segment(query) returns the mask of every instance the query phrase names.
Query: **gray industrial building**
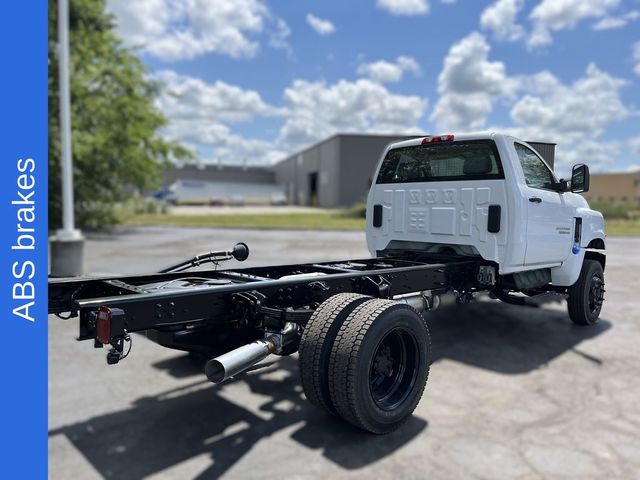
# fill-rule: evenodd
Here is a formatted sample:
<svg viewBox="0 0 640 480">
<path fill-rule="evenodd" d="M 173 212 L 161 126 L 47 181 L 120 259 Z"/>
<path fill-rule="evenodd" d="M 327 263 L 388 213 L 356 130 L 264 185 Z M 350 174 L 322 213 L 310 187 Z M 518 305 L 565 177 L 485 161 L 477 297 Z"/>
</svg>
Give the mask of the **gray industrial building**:
<svg viewBox="0 0 640 480">
<path fill-rule="evenodd" d="M 365 199 L 376 167 L 383 151 L 388 144 L 414 137 L 408 136 L 393 136 L 354 134 L 337 134 L 299 152 L 274 165 L 276 182 L 283 186 L 288 199 L 291 204 L 316 206 L 326 208 L 346 207 Z"/>
<path fill-rule="evenodd" d="M 218 186 L 212 184 L 200 190 L 210 197 L 221 196 L 228 198 L 239 194 L 251 203 L 255 203 L 250 194 L 251 189 L 255 192 L 255 199 L 284 193 L 289 204 L 330 208 L 348 207 L 366 198 L 377 165 L 385 148 L 391 143 L 417 137 L 415 136 L 359 134 L 336 134 L 292 155 L 270 167 L 244 166 L 204 166 L 188 165 L 165 172 L 165 186 L 178 183 L 185 201 L 195 201 L 195 197 L 203 197 L 202 193 L 190 195 L 188 189 L 190 181 L 213 182 Z M 553 168 L 555 143 L 528 142 Z M 229 184 L 223 189 L 219 186 L 224 183 Z"/>
<path fill-rule="evenodd" d="M 175 166 L 164 171 L 163 178 L 163 185 L 168 186 L 179 180 L 207 181 L 214 182 L 244 183 L 255 184 L 275 184 L 275 174 L 272 168 L 268 166 L 219 165 L 215 164 L 186 164 Z"/>
</svg>

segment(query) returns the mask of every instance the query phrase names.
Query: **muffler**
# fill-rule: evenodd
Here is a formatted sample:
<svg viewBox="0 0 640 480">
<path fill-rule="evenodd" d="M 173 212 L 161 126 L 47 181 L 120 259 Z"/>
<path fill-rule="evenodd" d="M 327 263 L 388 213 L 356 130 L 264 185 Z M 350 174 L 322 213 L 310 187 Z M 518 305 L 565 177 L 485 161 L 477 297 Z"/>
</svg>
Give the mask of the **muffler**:
<svg viewBox="0 0 640 480">
<path fill-rule="evenodd" d="M 205 367 L 205 373 L 208 379 L 214 383 L 220 383 L 248 369 L 254 365 L 267 358 L 270 354 L 281 352 L 283 347 L 291 342 L 297 337 L 298 329 L 297 325 L 293 323 L 287 323 L 282 331 L 283 332 L 273 333 L 264 338 L 238 348 L 208 361 Z"/>
<path fill-rule="evenodd" d="M 451 291 L 443 292 L 445 293 L 434 294 L 430 291 L 424 291 L 401 295 L 393 297 L 393 300 L 404 303 L 411 306 L 419 312 L 432 311 L 436 310 L 442 307 L 453 305 L 456 303 L 456 294 Z"/>
</svg>

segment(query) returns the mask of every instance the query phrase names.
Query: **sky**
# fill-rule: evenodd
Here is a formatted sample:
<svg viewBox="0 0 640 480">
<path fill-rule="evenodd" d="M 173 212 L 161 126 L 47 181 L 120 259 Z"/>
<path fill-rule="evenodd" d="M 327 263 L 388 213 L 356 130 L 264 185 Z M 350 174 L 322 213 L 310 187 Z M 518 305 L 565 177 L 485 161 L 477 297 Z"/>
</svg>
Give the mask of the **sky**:
<svg viewBox="0 0 640 480">
<path fill-rule="evenodd" d="M 149 75 L 163 86 L 157 104 L 170 122 L 161 134 L 193 148 L 202 162 L 269 164 L 336 133 L 426 134 L 457 133 L 490 130 L 509 133 L 525 140 L 557 142 L 556 163 L 558 171 L 567 172 L 573 163 L 588 163 L 593 171 L 622 171 L 640 168 L 640 0 L 322 0 L 107 0 L 109 10 L 115 15 L 119 35 L 149 67 Z"/>
</svg>

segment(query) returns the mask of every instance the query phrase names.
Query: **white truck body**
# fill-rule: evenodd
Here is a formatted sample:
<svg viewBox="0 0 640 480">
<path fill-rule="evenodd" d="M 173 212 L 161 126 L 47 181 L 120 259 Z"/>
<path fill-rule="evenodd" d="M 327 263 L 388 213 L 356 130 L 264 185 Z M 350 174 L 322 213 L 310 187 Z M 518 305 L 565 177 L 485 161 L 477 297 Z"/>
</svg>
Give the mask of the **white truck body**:
<svg viewBox="0 0 640 480">
<path fill-rule="evenodd" d="M 487 133 L 416 138 L 387 146 L 376 172 L 367 203 L 367 243 L 372 256 L 391 250 L 454 251 L 459 254 L 480 256 L 487 261 L 495 262 L 501 275 L 532 270 L 549 268 L 553 285 L 566 286 L 574 284 L 578 278 L 587 247 L 605 248 L 604 220 L 600 213 L 590 209 L 586 200 L 579 194 L 557 189 L 560 183 L 542 157 L 527 143 L 511 136 L 491 132 Z M 529 176 L 545 174 L 545 166 L 556 187 L 537 185 L 535 179 L 525 177 L 524 164 Z M 448 175 L 434 174 L 434 169 L 443 171 L 444 166 L 450 170 Z M 442 155 L 443 148 L 449 149 L 450 155 Z M 430 149 L 430 157 L 420 149 Z M 420 177 L 425 168 L 430 172 Z"/>
</svg>

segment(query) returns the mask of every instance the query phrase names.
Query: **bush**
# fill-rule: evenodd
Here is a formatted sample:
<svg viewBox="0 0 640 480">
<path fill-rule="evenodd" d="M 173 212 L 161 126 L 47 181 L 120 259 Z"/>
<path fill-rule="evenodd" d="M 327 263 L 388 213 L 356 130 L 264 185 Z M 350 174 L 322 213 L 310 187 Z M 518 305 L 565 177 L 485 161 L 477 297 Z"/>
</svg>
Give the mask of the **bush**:
<svg viewBox="0 0 640 480">
<path fill-rule="evenodd" d="M 366 218 L 366 202 L 358 202 L 347 209 L 343 212 L 343 216 L 349 218 Z"/>
<path fill-rule="evenodd" d="M 626 203 L 593 202 L 590 206 L 593 209 L 601 212 L 606 219 L 628 219 L 637 218 L 640 214 L 640 209 L 638 205 Z"/>
<path fill-rule="evenodd" d="M 134 205 L 133 209 L 134 213 L 139 214 L 153 214 L 166 213 L 166 208 L 164 202 L 152 199 L 143 199 L 138 201 L 133 201 Z"/>
</svg>

